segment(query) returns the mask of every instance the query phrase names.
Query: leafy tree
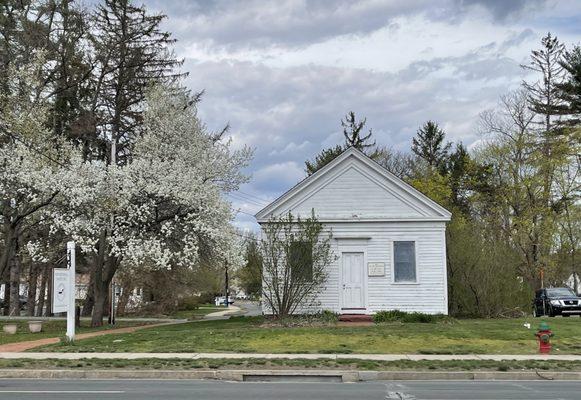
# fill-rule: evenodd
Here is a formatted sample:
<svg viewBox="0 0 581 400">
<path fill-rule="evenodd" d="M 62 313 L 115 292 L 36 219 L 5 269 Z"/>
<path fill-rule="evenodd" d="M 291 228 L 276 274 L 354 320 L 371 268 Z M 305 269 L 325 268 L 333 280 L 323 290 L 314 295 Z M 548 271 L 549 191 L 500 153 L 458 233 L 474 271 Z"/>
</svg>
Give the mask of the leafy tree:
<svg viewBox="0 0 581 400">
<path fill-rule="evenodd" d="M 332 161 L 344 151 L 344 147 L 338 145 L 327 149 L 324 149 L 317 155 L 313 161 L 307 160 L 305 163 L 306 168 L 305 170 L 308 176 L 312 175 L 314 173 L 325 166 Z"/>
<path fill-rule="evenodd" d="M 323 226 L 314 215 L 306 219 L 296 218 L 290 214 L 272 219 L 263 225 L 263 238 L 260 243 L 260 250 L 263 262 L 263 298 L 272 315 L 280 319 L 287 317 L 297 312 L 309 312 L 311 308 L 317 301 L 317 295 L 323 290 L 328 278 L 328 266 L 334 259 L 330 246 L 331 234 L 325 232 Z"/>
<path fill-rule="evenodd" d="M 477 196 L 488 196 L 492 195 L 493 189 L 491 183 L 492 166 L 488 165 L 481 165 L 474 160 L 464 145 L 461 142 L 456 144 L 455 150 L 451 152 L 444 168 L 446 176 L 448 176 L 451 192 L 451 204 L 452 208 L 459 211 L 465 215 L 471 215 L 473 206 Z"/>
<path fill-rule="evenodd" d="M 451 314 L 464 316 L 493 317 L 521 316 L 529 312 L 530 298 L 531 291 L 529 286 L 518 279 L 519 256 L 510 243 L 500 238 L 494 231 L 490 232 L 482 223 L 468 219 L 461 215 L 455 215 L 447 228 L 447 250 L 449 305 L 449 310 Z"/>
<path fill-rule="evenodd" d="M 361 151 L 366 152 L 377 145 L 374 140 L 371 144 L 370 141 L 373 133 L 371 128 L 364 136 L 362 132 L 366 124 L 366 117 L 362 120 L 357 120 L 354 112 L 352 110 L 346 115 L 345 120 L 341 120 L 341 124 L 343 128 L 343 132 L 345 139 L 345 148 L 354 147 Z"/>
<path fill-rule="evenodd" d="M 246 239 L 245 248 L 245 262 L 239 271 L 238 275 L 242 288 L 246 294 L 252 297 L 260 297 L 262 290 L 262 256 L 260 250 L 259 244 L 254 236 L 252 236 Z"/>
<path fill-rule="evenodd" d="M 430 167 L 435 168 L 441 168 L 446 161 L 451 144 L 449 143 L 445 143 L 445 132 L 439 128 L 438 124 L 432 121 L 427 121 L 417 132 L 415 137 L 412 140 L 412 152 L 427 162 Z"/>
<path fill-rule="evenodd" d="M 521 257 L 519 273 L 534 288 L 540 287 L 540 275 L 542 270 L 549 277 L 552 267 L 549 255 L 554 239 L 554 211 L 545 200 L 546 164 L 550 162 L 543 154 L 543 149 L 538 147 L 538 136 L 534 128 L 535 113 L 530 110 L 527 91 L 521 90 L 502 97 L 499 110 L 482 113 L 482 123 L 491 140 L 481 155 L 482 161 L 492 166 L 493 172 L 495 192 L 490 204 L 483 206 L 483 212 L 488 214 L 489 218 L 496 220 L 497 228 L 506 238 L 514 244 Z"/>
<path fill-rule="evenodd" d="M 379 146 L 374 153 L 374 160 L 383 167 L 396 176 L 401 179 L 409 182 L 414 177 L 418 175 L 418 161 L 413 154 L 406 153 L 394 150 L 388 147 L 379 148 Z"/>
</svg>

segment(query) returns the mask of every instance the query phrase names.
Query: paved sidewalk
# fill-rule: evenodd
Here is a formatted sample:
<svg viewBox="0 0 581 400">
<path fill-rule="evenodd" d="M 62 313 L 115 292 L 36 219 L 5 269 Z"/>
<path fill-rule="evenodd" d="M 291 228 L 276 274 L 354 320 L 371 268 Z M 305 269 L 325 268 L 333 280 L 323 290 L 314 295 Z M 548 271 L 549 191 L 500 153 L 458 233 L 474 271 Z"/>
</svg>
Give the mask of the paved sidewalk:
<svg viewBox="0 0 581 400">
<path fill-rule="evenodd" d="M 410 360 L 414 361 L 423 360 L 491 360 L 495 361 L 514 360 L 536 360 L 581 361 L 581 355 L 492 355 L 488 354 L 446 355 L 397 354 L 288 354 L 256 353 L 88 353 L 30 352 L 26 353 L 0 352 L 0 358 L 7 359 L 57 359 L 74 360 L 91 358 L 106 359 L 146 359 L 150 358 L 161 359 L 309 359 L 313 360 L 322 359 L 331 360 L 350 359 L 384 361 Z"/>
<path fill-rule="evenodd" d="M 242 308 L 235 306 L 231 305 L 223 310 L 207 314 L 202 318 L 205 319 L 215 319 L 225 317 L 229 317 L 235 315 L 242 315 L 244 314 L 243 310 L 240 309 Z"/>
<path fill-rule="evenodd" d="M 75 340 L 80 340 L 109 334 L 130 333 L 143 329 L 187 322 L 187 320 L 174 320 L 176 321 L 162 323 L 120 328 L 103 330 L 78 334 L 75 335 Z M 47 338 L 29 341 L 11 343 L 0 345 L 0 353 L 12 353 L 23 352 L 35 348 L 46 345 L 58 343 L 60 342 L 60 337 L 50 337 L 52 338 Z"/>
</svg>

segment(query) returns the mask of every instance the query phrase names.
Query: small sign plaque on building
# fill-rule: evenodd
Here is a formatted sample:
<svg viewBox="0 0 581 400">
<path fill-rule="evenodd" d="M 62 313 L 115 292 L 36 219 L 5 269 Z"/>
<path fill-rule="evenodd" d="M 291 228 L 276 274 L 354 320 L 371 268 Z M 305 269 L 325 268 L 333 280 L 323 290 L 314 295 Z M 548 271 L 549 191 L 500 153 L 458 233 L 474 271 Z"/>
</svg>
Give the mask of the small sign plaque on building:
<svg viewBox="0 0 581 400">
<path fill-rule="evenodd" d="M 368 276 L 384 276 L 385 274 L 385 263 L 381 262 L 369 262 L 368 265 Z"/>
</svg>

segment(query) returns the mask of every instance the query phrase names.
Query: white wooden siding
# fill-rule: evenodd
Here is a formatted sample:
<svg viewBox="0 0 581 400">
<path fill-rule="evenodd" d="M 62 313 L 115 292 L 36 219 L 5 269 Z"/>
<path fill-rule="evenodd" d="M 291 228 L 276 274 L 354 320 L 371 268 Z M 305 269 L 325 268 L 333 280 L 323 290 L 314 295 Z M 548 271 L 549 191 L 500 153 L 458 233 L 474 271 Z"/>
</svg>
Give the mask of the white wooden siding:
<svg viewBox="0 0 581 400">
<path fill-rule="evenodd" d="M 334 233 L 333 250 L 338 258 L 329 268 L 329 278 L 324 290 L 319 297 L 320 308 L 341 313 L 340 300 L 340 281 L 341 251 L 350 251 L 359 248 L 366 253 L 366 263 L 375 262 L 386 263 L 385 276 L 367 276 L 367 313 L 373 313 L 382 310 L 390 310 L 415 311 L 429 313 L 447 313 L 447 296 L 444 231 L 446 223 L 440 222 L 362 222 L 358 223 L 339 223 L 325 224 Z M 394 283 L 392 274 L 393 262 L 393 240 L 412 240 L 416 241 L 418 283 Z M 362 239 L 355 239 L 358 235 Z"/>
</svg>

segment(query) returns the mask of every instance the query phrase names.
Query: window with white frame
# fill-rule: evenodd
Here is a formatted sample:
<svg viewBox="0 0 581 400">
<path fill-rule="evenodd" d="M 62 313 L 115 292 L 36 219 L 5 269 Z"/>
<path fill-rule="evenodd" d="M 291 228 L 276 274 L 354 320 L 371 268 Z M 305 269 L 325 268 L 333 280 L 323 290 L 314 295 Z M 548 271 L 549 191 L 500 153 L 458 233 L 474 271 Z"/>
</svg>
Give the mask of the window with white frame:
<svg viewBox="0 0 581 400">
<path fill-rule="evenodd" d="M 417 280 L 415 249 L 415 241 L 393 241 L 394 278 L 394 282 L 416 282 Z"/>
</svg>

